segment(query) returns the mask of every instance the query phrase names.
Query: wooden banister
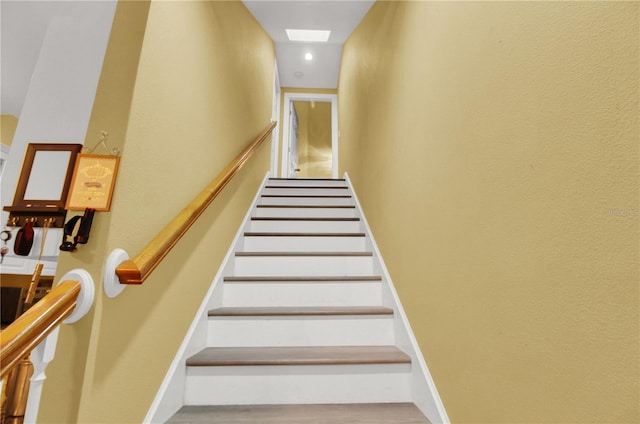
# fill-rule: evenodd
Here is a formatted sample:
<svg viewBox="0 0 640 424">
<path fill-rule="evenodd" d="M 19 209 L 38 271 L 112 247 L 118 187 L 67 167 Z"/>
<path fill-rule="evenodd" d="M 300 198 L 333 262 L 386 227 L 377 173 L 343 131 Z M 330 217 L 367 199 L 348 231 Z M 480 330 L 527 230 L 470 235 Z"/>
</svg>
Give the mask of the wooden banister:
<svg viewBox="0 0 640 424">
<path fill-rule="evenodd" d="M 73 312 L 81 287 L 80 281 L 63 281 L 55 287 L 46 295 L 1 332 L 0 343 L 0 379 L 4 378 L 13 367 L 24 357 L 28 354 L 68 316 Z"/>
<path fill-rule="evenodd" d="M 185 208 L 162 230 L 143 249 L 137 256 L 120 264 L 116 269 L 116 274 L 121 284 L 142 284 L 155 268 L 159 265 L 162 260 L 200 216 L 270 134 L 278 123 L 273 121 L 258 136 L 255 140 L 251 143 Z"/>
</svg>

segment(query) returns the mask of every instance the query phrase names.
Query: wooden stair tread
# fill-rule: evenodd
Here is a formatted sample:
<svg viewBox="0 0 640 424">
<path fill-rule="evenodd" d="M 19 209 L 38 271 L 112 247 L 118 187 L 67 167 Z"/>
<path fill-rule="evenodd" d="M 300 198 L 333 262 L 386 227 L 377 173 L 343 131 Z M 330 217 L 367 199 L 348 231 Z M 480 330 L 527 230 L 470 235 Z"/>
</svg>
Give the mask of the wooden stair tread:
<svg viewBox="0 0 640 424">
<path fill-rule="evenodd" d="M 348 189 L 348 187 L 346 186 L 332 186 L 330 185 L 318 186 L 296 185 L 266 185 L 265 188 L 269 189 L 326 189 Z"/>
<path fill-rule="evenodd" d="M 335 365 L 358 364 L 392 364 L 411 363 L 411 358 L 395 346 L 316 346 L 276 347 L 272 346 L 266 347 L 208 347 L 186 360 L 188 366 L 223 366 L 282 365 Z"/>
<path fill-rule="evenodd" d="M 222 307 L 210 310 L 207 316 L 227 317 L 234 316 L 333 316 L 356 315 L 393 315 L 393 309 L 380 306 L 351 306 L 345 307 L 323 306 L 311 306 L 307 307 Z"/>
<path fill-rule="evenodd" d="M 354 233 L 326 233 L 294 232 L 245 232 L 244 235 L 246 237 L 365 237 L 366 234 L 362 232 Z"/>
<path fill-rule="evenodd" d="M 264 194 L 260 197 L 267 198 L 351 198 L 351 195 L 302 195 L 282 194 Z"/>
<path fill-rule="evenodd" d="M 190 405 L 184 406 L 165 424 L 244 424 L 249 423 L 272 424 L 316 424 L 321 423 L 344 424 L 429 424 L 430 422 L 413 403 L 360 403 L 358 404 L 291 404 L 259 405 Z"/>
<path fill-rule="evenodd" d="M 311 257 L 329 257 L 333 256 L 338 257 L 362 257 L 373 256 L 372 252 L 236 252 L 234 256 L 241 257 Z"/>
<path fill-rule="evenodd" d="M 333 222 L 353 222 L 360 221 L 360 218 L 342 217 L 251 217 L 251 221 L 301 221 L 322 222 L 326 221 Z"/>
<path fill-rule="evenodd" d="M 334 208 L 349 209 L 355 209 L 355 205 L 264 205 L 260 204 L 255 206 L 258 208 L 292 208 L 315 209 L 328 208 L 330 209 Z"/>
<path fill-rule="evenodd" d="M 289 282 L 293 283 L 308 282 L 377 282 L 382 281 L 382 276 L 347 276 L 343 277 L 327 276 L 315 276 L 311 277 L 301 276 L 289 276 L 275 277 L 271 276 L 267 277 L 241 276 L 228 276 L 223 279 L 224 282 Z"/>
<path fill-rule="evenodd" d="M 344 178 L 340 179 L 320 178 L 269 178 L 268 181 L 343 181 L 344 183 L 345 179 Z"/>
</svg>

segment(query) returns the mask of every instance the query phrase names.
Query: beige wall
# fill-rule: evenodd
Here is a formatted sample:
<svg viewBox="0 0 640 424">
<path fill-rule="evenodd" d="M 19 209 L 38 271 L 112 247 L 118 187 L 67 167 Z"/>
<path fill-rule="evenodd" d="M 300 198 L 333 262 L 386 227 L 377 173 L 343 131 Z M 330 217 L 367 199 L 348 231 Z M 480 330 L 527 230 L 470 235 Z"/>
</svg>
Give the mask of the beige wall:
<svg viewBox="0 0 640 424">
<path fill-rule="evenodd" d="M 297 174 L 299 178 L 331 178 L 332 172 L 331 115 L 331 102 L 307 101 L 295 101 L 294 103 L 298 116 L 299 124 L 298 167 L 301 171 Z"/>
<path fill-rule="evenodd" d="M 340 171 L 349 171 L 452 422 L 464 423 L 531 423 L 638 422 L 639 252 L 639 2 L 377 2 L 344 47 L 339 87 Z"/>
<path fill-rule="evenodd" d="M 11 146 L 16 129 L 18 120 L 15 116 L 6 114 L 2 114 L 0 117 L 0 143 L 7 146 Z"/>
<path fill-rule="evenodd" d="M 90 242 L 76 253 L 61 255 L 57 276 L 77 266 L 88 269 L 97 281 L 97 301 L 91 313 L 74 325 L 62 327 L 56 360 L 50 365 L 39 417 L 39 422 L 126 423 L 141 422 L 196 312 L 269 165 L 269 149 L 264 144 L 142 286 L 128 287 L 118 298 L 105 298 L 100 277 L 106 256 L 115 248 L 124 248 L 132 257 L 269 124 L 271 113 L 274 55 L 274 44 L 240 2 L 129 2 L 119 3 L 88 133 L 102 129 L 109 131 L 111 147 L 120 147 L 123 153 L 111 212 L 96 214 Z"/>
</svg>

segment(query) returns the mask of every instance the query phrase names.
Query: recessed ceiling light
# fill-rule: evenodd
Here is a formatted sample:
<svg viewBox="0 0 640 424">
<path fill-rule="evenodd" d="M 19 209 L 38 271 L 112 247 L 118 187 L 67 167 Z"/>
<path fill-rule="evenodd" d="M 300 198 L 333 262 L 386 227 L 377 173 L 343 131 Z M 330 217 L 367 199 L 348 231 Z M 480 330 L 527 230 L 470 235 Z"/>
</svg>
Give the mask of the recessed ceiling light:
<svg viewBox="0 0 640 424">
<path fill-rule="evenodd" d="M 313 55 L 310 53 L 306 53 L 304 57 L 306 59 L 304 60 L 311 61 L 313 59 Z"/>
<path fill-rule="evenodd" d="M 312 30 L 290 29 L 285 30 L 290 41 L 315 42 L 327 42 L 330 36 L 331 31 L 327 30 Z"/>
</svg>

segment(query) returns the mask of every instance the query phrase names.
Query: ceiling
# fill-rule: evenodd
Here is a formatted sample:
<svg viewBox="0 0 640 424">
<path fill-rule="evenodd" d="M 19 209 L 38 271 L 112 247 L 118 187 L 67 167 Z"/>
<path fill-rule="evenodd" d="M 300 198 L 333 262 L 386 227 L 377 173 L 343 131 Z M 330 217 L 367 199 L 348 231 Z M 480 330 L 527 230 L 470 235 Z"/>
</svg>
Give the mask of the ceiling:
<svg viewBox="0 0 640 424">
<path fill-rule="evenodd" d="M 81 20 L 87 5 L 80 2 L 12 1 L 3 0 L 0 4 L 0 26 L 1 30 L 0 45 L 0 62 L 1 66 L 0 79 L 0 109 L 3 114 L 9 114 L 18 117 L 21 111 L 33 71 L 35 67 L 45 34 L 50 21 L 55 16 L 70 16 Z"/>
<path fill-rule="evenodd" d="M 242 1 L 275 42 L 280 81 L 281 87 L 308 88 L 320 88 L 333 89 L 337 88 L 339 69 L 343 44 L 373 5 L 374 1 L 363 0 L 347 1 L 326 0 L 322 1 L 306 1 L 298 0 L 280 1 L 259 0 L 255 1 Z M 288 41 L 285 29 L 332 30 L 328 43 L 305 43 Z M 313 58 L 310 62 L 303 58 L 306 52 L 312 53 Z"/>
<path fill-rule="evenodd" d="M 280 1 L 259 0 L 243 2 L 275 42 L 281 87 L 310 88 L 337 88 L 342 45 L 375 2 L 366 0 L 344 1 L 337 0 L 309 1 L 294 0 Z M 53 16 L 69 16 L 74 19 L 82 19 L 84 9 L 91 6 L 91 2 L 79 1 L 6 1 L 0 3 L 1 36 L 0 109 L 3 114 L 9 114 L 19 117 L 47 26 Z M 304 43 L 288 41 L 285 31 L 287 29 L 315 29 L 332 30 L 328 43 Z M 306 61 L 303 55 L 308 52 L 313 54 L 312 61 Z"/>
</svg>

